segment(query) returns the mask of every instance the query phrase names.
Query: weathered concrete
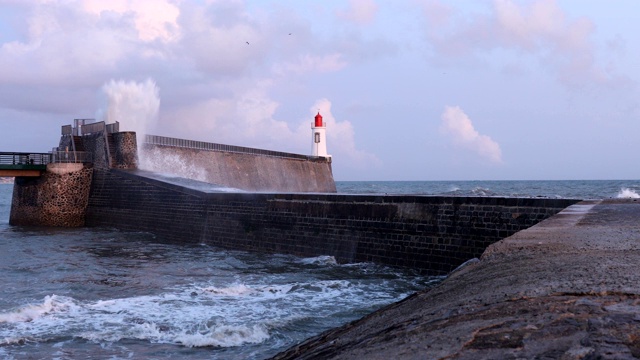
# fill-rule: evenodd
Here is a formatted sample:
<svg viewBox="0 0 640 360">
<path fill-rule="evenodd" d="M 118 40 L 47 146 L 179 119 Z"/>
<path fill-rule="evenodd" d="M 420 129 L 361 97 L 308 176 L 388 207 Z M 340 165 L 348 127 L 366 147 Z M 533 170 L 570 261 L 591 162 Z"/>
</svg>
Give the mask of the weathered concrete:
<svg viewBox="0 0 640 360">
<path fill-rule="evenodd" d="M 273 192 L 323 192 L 336 193 L 336 188 L 332 173 L 331 162 L 326 158 L 308 159 L 300 159 L 208 150 L 201 150 L 185 148 L 145 144 L 141 151 L 141 161 L 143 169 L 157 172 L 174 174 L 178 176 L 248 191 Z"/>
<path fill-rule="evenodd" d="M 278 355 L 274 359 L 558 359 L 623 359 L 640 357 L 640 221 L 640 203 L 634 200 L 605 200 L 579 203 L 529 229 L 520 232 L 489 247 L 477 261 L 454 273 L 436 288 L 415 295 L 343 327 L 326 332 Z"/>
</svg>

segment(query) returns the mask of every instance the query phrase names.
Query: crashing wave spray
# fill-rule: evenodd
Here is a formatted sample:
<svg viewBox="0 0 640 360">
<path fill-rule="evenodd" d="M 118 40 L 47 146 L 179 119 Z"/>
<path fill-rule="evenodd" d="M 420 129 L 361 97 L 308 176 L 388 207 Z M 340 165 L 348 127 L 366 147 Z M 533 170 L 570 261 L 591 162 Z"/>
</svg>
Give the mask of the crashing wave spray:
<svg viewBox="0 0 640 360">
<path fill-rule="evenodd" d="M 113 123 L 117 121 L 120 123 L 120 131 L 134 131 L 137 135 L 139 160 L 142 161 L 143 154 L 140 150 L 144 137 L 150 131 L 154 129 L 157 123 L 160 104 L 159 90 L 154 80 L 148 79 L 143 82 L 116 80 L 113 79 L 103 85 L 102 90 L 106 98 L 106 105 L 98 111 L 96 117 L 99 120 L 103 120 L 107 123 Z"/>
<path fill-rule="evenodd" d="M 640 194 L 633 190 L 628 188 L 622 188 L 616 197 L 619 198 L 632 198 L 636 199 L 640 198 Z"/>
<path fill-rule="evenodd" d="M 149 133 L 155 126 L 157 122 L 160 103 L 159 94 L 159 90 L 155 82 L 151 78 L 139 83 L 134 81 L 112 80 L 102 86 L 102 90 L 106 97 L 106 106 L 98 112 L 97 119 L 103 120 L 108 123 L 119 122 L 121 131 L 134 131 L 137 133 L 139 142 L 143 136 Z"/>
</svg>

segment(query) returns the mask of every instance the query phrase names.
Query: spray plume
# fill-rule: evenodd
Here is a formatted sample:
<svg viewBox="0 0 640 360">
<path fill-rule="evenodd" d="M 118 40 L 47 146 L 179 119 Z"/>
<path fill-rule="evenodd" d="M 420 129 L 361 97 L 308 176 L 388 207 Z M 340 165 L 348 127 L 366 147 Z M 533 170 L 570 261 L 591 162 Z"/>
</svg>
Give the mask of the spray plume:
<svg viewBox="0 0 640 360">
<path fill-rule="evenodd" d="M 146 81 L 138 83 L 133 81 L 111 80 L 107 83 L 103 85 L 102 90 L 106 98 L 106 107 L 100 111 L 102 116 L 96 117 L 108 123 L 119 122 L 121 131 L 135 131 L 140 139 L 156 126 L 160 103 L 158 87 L 153 79 L 147 79 Z"/>
</svg>

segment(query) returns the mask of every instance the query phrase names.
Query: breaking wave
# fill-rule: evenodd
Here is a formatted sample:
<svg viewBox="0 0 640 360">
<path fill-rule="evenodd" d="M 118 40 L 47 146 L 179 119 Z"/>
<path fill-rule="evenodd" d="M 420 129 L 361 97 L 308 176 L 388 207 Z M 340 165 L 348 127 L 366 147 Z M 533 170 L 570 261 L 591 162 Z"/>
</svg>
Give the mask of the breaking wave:
<svg viewBox="0 0 640 360">
<path fill-rule="evenodd" d="M 616 197 L 619 198 L 631 198 L 635 199 L 640 198 L 640 194 L 633 190 L 628 188 L 622 188 Z"/>
</svg>

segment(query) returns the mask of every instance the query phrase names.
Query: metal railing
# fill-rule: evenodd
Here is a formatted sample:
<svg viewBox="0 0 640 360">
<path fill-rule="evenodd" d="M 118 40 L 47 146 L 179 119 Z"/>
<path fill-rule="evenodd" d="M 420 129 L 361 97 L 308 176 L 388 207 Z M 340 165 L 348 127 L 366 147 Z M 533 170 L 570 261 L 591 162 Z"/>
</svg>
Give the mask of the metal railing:
<svg viewBox="0 0 640 360">
<path fill-rule="evenodd" d="M 190 140 L 166 137 L 154 135 L 146 135 L 145 137 L 144 144 L 151 145 L 186 148 L 190 149 L 225 152 L 238 153 L 294 159 L 305 160 L 316 159 L 316 157 L 290 153 L 245 147 L 221 144 Z"/>
<path fill-rule="evenodd" d="M 32 153 L 10 152 L 0 152 L 0 165 L 3 166 L 31 165 L 45 165 L 51 162 L 51 153 Z"/>
<path fill-rule="evenodd" d="M 72 135 L 73 133 L 72 126 L 70 125 L 64 125 L 66 126 L 62 126 L 61 135 Z"/>
<path fill-rule="evenodd" d="M 119 122 L 116 121 L 115 123 L 107 124 L 106 125 L 106 132 L 110 134 L 119 132 Z"/>
<path fill-rule="evenodd" d="M 102 131 L 106 131 L 106 133 L 115 133 L 119 132 L 119 122 L 115 122 L 110 124 L 106 124 L 105 121 L 97 121 L 93 119 L 74 119 L 74 125 L 66 125 L 62 126 L 62 132 L 61 130 L 63 136 L 67 135 L 78 136 L 86 135 Z"/>
<path fill-rule="evenodd" d="M 71 151 L 61 151 L 55 150 L 51 152 L 51 163 L 91 163 L 93 160 L 91 152 Z"/>
<path fill-rule="evenodd" d="M 81 126 L 81 130 L 79 131 L 79 135 L 86 135 L 99 132 L 104 132 L 106 128 L 105 123 L 103 120 L 102 122 L 98 122 L 89 124 L 86 124 Z"/>
</svg>

